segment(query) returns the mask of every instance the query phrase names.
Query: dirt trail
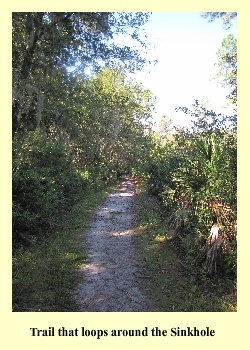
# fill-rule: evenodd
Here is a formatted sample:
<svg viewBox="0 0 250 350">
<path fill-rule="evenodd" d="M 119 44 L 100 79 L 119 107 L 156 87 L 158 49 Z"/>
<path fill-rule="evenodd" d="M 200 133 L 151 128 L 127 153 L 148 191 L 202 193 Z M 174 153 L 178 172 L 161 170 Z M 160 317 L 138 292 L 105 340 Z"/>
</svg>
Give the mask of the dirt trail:
<svg viewBox="0 0 250 350">
<path fill-rule="evenodd" d="M 79 285 L 76 292 L 76 300 L 79 306 L 79 311 L 88 312 L 135 312 L 152 311 L 148 302 L 141 292 L 138 287 L 140 282 L 136 277 L 136 264 L 131 241 L 133 214 L 131 210 L 133 203 L 133 198 L 135 190 L 135 186 L 129 178 L 125 178 L 120 187 L 111 193 L 103 204 L 98 208 L 93 221 L 86 235 L 86 242 L 88 253 L 87 264 L 81 271 L 83 274 L 83 281 Z"/>
</svg>

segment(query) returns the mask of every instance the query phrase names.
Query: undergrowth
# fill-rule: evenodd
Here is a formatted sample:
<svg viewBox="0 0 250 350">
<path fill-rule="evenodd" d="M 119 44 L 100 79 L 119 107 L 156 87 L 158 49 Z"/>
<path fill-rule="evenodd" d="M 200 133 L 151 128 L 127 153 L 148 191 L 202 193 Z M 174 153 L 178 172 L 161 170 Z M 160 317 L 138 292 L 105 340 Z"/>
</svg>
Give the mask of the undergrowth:
<svg viewBox="0 0 250 350">
<path fill-rule="evenodd" d="M 197 273 L 194 267 L 188 262 L 188 256 L 183 255 L 178 245 L 173 239 L 167 226 L 161 206 L 155 197 L 149 195 L 144 191 L 142 186 L 139 186 L 135 202 L 135 210 L 137 217 L 136 227 L 134 231 L 133 241 L 135 246 L 139 267 L 139 277 L 142 289 L 145 290 L 153 304 L 155 311 L 162 312 L 223 312 L 236 311 L 236 299 L 235 286 L 231 280 L 217 276 L 211 277 L 201 273 Z"/>
<path fill-rule="evenodd" d="M 79 279 L 77 272 L 78 269 L 85 264 L 86 253 L 82 244 L 82 236 L 91 219 L 93 213 L 96 208 L 106 197 L 113 185 L 105 189 L 96 191 L 92 191 L 85 195 L 84 199 L 72 207 L 68 214 L 63 217 L 55 232 L 43 240 L 41 239 L 32 241 L 29 246 L 19 245 L 13 252 L 12 278 L 13 282 L 13 299 L 12 310 L 15 312 L 60 312 L 67 311 L 69 312 L 78 311 L 72 292 L 76 286 Z"/>
</svg>

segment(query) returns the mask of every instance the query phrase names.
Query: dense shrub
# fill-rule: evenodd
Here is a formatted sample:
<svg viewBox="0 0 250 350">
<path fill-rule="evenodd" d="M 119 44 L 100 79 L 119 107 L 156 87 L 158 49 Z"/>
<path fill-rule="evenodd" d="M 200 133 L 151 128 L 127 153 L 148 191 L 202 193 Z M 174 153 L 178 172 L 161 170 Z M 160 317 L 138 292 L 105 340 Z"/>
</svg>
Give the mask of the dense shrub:
<svg viewBox="0 0 250 350">
<path fill-rule="evenodd" d="M 64 147 L 56 141 L 48 141 L 42 137 L 39 132 L 30 132 L 17 138 L 13 141 L 13 178 L 12 182 L 13 200 L 13 237 L 14 241 L 24 237 L 41 235 L 48 230 L 54 227 L 58 218 L 68 206 L 72 204 L 83 196 L 88 184 L 88 179 L 84 178 L 74 167 Z"/>
<path fill-rule="evenodd" d="M 181 247 L 186 259 L 200 271 L 205 271 L 210 274 L 217 273 L 225 273 L 236 276 L 236 256 L 237 190 L 237 173 L 236 134 L 233 130 L 211 129 L 205 127 L 203 122 L 203 128 L 196 127 L 193 131 L 179 130 L 170 138 L 158 143 L 152 148 L 151 155 L 147 170 L 147 179 L 148 191 L 160 198 L 166 210 L 166 217 L 173 236 L 173 240 Z"/>
</svg>

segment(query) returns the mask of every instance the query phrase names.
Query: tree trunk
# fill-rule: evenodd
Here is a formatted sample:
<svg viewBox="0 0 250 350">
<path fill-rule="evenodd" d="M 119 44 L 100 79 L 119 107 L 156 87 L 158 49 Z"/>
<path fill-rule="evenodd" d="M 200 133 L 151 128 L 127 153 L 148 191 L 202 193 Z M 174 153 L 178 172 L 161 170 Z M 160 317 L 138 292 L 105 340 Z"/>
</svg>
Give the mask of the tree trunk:
<svg viewBox="0 0 250 350">
<path fill-rule="evenodd" d="M 27 16 L 26 28 L 28 37 L 28 40 L 26 46 L 26 50 L 23 61 L 22 65 L 21 74 L 22 79 L 27 79 L 29 75 L 30 69 L 31 71 L 32 62 L 35 50 L 39 39 L 41 35 L 42 23 L 44 13 L 38 13 L 34 15 L 34 18 L 32 13 L 28 13 Z"/>
<path fill-rule="evenodd" d="M 25 83 L 29 77 L 30 71 L 31 71 L 34 54 L 39 40 L 42 33 L 42 22 L 44 13 L 27 13 L 26 26 L 26 32 L 27 38 L 26 49 L 22 63 L 18 87 L 18 96 L 21 97 L 23 96 Z M 12 114 L 12 137 L 14 136 L 20 125 L 21 104 L 19 99 L 15 99 L 13 95 Z"/>
</svg>

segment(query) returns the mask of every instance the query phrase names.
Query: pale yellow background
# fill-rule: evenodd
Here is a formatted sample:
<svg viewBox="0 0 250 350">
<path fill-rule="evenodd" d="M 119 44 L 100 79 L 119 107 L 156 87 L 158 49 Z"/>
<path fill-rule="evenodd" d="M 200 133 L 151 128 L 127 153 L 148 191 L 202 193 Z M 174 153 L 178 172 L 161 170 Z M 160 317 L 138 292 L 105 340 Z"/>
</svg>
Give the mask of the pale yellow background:
<svg viewBox="0 0 250 350">
<path fill-rule="evenodd" d="M 250 115 L 248 111 L 249 91 L 249 13 L 246 1 L 211 1 L 207 2 L 195 1 L 172 1 L 173 5 L 165 5 L 171 1 L 135 1 L 127 0 L 122 2 L 114 1 L 62 1 L 58 2 L 46 0 L 38 3 L 33 1 L 3 1 L 0 21 L 1 29 L 1 123 L 1 187 L 1 315 L 1 332 L 0 339 L 2 348 L 15 349 L 71 349 L 75 348 L 80 349 L 92 348 L 113 349 L 133 348 L 184 349 L 246 349 L 249 345 L 249 287 L 249 216 L 248 204 L 249 196 L 248 168 L 249 158 L 249 121 Z M 151 11 L 173 12 L 238 11 L 239 81 L 239 111 L 238 124 L 239 128 L 238 139 L 239 168 L 238 177 L 239 209 L 238 220 L 239 224 L 238 277 L 238 313 L 232 313 L 12 313 L 11 308 L 11 12 L 40 11 Z M 158 327 L 170 331 L 171 327 L 179 327 L 183 328 L 195 326 L 202 329 L 208 326 L 216 331 L 216 335 L 212 337 L 135 337 L 104 337 L 98 340 L 94 337 L 31 337 L 30 327 L 45 329 L 53 326 L 57 329 L 63 326 L 68 329 L 83 328 L 90 329 L 138 329 Z"/>
</svg>

